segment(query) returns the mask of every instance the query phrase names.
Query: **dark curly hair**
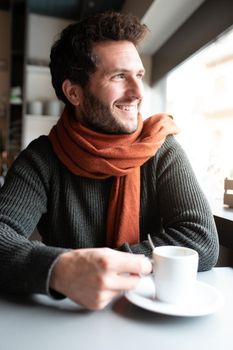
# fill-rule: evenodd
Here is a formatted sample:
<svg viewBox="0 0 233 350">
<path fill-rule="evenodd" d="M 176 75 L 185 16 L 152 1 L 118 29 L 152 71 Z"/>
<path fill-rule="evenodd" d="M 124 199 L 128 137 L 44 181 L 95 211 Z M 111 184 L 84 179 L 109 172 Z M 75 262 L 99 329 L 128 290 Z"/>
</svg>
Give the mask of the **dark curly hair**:
<svg viewBox="0 0 233 350">
<path fill-rule="evenodd" d="M 50 68 L 52 79 L 52 83 L 56 93 L 57 97 L 66 103 L 68 102 L 62 90 L 62 84 L 64 80 L 68 79 L 74 83 L 78 84 L 82 87 L 86 86 L 89 80 L 90 74 L 94 73 L 96 68 L 96 60 L 92 53 L 92 44 L 109 40 L 118 41 L 124 40 L 132 42 L 136 47 L 144 37 L 148 30 L 146 25 L 140 23 L 138 18 L 130 14 L 123 14 L 115 12 L 107 12 L 85 18 L 74 24 L 70 25 L 61 32 L 60 38 L 56 41 L 52 47 L 50 57 Z"/>
</svg>

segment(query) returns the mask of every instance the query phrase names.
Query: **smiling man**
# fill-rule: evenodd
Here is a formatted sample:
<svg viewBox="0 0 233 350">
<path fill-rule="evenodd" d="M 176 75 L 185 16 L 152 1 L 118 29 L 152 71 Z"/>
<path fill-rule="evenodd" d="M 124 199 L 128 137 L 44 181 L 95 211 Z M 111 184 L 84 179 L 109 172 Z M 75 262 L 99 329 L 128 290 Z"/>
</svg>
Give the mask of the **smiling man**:
<svg viewBox="0 0 233 350">
<path fill-rule="evenodd" d="M 89 309 L 99 309 L 105 307 L 117 295 L 136 286 L 140 275 L 150 273 L 152 268 L 149 258 L 152 252 L 146 237 L 150 232 L 155 246 L 168 244 L 187 246 L 199 252 L 199 271 L 208 270 L 216 263 L 218 255 L 218 240 L 212 214 L 184 152 L 174 138 L 177 129 L 171 117 L 162 113 L 143 119 L 139 109 L 143 98 L 143 78 L 145 71 L 136 47 L 148 30 L 135 16 L 116 13 L 104 13 L 97 16 L 89 17 L 67 27 L 52 47 L 50 66 L 53 86 L 57 95 L 66 105 L 61 117 L 48 136 L 42 136 L 32 142 L 19 156 L 10 170 L 0 194 L 0 290 L 9 293 L 42 293 L 57 297 L 66 296 Z M 43 242 L 30 241 L 29 237 L 37 226 Z"/>
</svg>

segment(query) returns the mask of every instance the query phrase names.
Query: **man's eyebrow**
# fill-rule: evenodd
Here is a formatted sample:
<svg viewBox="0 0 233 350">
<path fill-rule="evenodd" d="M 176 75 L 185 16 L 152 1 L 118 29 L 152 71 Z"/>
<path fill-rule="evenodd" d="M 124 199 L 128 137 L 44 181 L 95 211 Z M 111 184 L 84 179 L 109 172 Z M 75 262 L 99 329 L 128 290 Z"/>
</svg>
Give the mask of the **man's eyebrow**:
<svg viewBox="0 0 233 350">
<path fill-rule="evenodd" d="M 107 71 L 104 72 L 106 73 L 104 74 L 109 75 L 121 72 L 123 73 L 127 73 L 132 71 L 130 69 L 122 68 L 117 68 Z M 145 73 L 145 69 L 143 68 L 140 69 L 136 72 L 141 73 L 145 74 L 143 73 Z"/>
</svg>

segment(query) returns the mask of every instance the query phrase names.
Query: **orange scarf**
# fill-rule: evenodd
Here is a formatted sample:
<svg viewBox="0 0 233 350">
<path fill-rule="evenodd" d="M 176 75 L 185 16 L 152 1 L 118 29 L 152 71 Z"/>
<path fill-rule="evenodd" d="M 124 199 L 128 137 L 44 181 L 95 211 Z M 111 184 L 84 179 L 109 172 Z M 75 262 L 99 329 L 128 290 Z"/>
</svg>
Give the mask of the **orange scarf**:
<svg viewBox="0 0 233 350">
<path fill-rule="evenodd" d="M 163 114 L 157 114 L 147 119 L 143 122 L 140 113 L 138 117 L 138 125 L 137 129 L 134 133 L 130 134 L 113 135 L 96 132 L 86 127 L 76 120 L 73 116 L 69 115 L 69 111 L 66 107 L 58 122 L 52 129 L 49 136 L 51 142 L 55 153 L 61 162 L 73 173 L 77 175 L 95 179 L 105 179 L 114 175 L 114 182 L 110 194 L 107 218 L 107 232 L 106 245 L 109 247 L 119 247 L 125 242 L 132 244 L 139 243 L 139 222 L 140 200 L 140 166 L 153 156 L 162 145 L 167 135 L 177 133 L 178 130 L 170 116 Z"/>
</svg>

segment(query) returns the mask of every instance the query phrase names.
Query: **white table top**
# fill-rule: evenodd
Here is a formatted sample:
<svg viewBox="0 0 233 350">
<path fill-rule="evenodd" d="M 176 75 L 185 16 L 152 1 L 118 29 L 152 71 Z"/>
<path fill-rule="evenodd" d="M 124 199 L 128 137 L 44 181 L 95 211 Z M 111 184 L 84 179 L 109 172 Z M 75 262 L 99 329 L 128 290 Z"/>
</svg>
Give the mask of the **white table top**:
<svg viewBox="0 0 233 350">
<path fill-rule="evenodd" d="M 67 299 L 62 301 L 54 301 L 45 296 L 19 297 L 0 296 L 0 350 L 7 350 L 62 350 L 66 349 L 73 350 L 93 349 L 97 350 L 114 349 L 141 350 L 146 347 L 161 350 L 176 350 L 233 349 L 233 268 L 216 268 L 209 271 L 198 274 L 198 279 L 214 286 L 223 293 L 225 301 L 224 306 L 214 314 L 200 317 L 184 317 L 166 316 L 142 309 L 132 304 L 124 297 L 119 298 L 102 311 L 85 311 Z"/>
</svg>

